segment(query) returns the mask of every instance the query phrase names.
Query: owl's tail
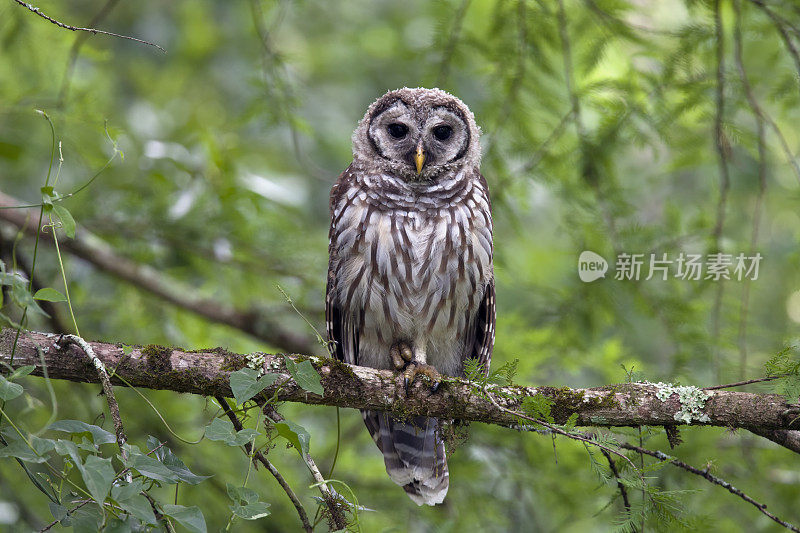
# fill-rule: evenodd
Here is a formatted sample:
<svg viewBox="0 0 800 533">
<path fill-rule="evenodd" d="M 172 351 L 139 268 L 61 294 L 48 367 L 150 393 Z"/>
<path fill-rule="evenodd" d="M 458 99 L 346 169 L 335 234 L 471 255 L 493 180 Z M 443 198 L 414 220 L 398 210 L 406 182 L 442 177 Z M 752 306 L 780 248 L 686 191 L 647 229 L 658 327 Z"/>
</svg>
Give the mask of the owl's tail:
<svg viewBox="0 0 800 533">
<path fill-rule="evenodd" d="M 447 494 L 449 483 L 449 476 L 443 440 L 437 434 L 439 422 L 436 418 L 420 417 L 413 417 L 406 421 L 401 421 L 383 412 L 364 410 L 362 413 L 366 426 L 383 455 L 387 473 L 394 482 L 403 487 L 410 498 L 418 505 L 434 505 L 442 502 Z"/>
</svg>

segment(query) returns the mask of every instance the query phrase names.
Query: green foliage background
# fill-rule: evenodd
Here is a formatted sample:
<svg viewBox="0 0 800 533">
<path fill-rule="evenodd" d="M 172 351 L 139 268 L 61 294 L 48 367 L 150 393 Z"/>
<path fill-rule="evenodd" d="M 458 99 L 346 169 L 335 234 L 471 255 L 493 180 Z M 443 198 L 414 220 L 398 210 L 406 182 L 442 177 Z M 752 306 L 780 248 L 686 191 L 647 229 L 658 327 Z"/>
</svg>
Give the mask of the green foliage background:
<svg viewBox="0 0 800 533">
<path fill-rule="evenodd" d="M 243 309 L 255 307 L 299 333 L 314 335 L 275 287 L 280 284 L 308 319 L 322 331 L 330 185 L 350 161 L 350 134 L 369 103 L 387 90 L 403 86 L 440 86 L 468 103 L 483 130 L 483 171 L 491 188 L 495 222 L 498 322 L 494 366 L 519 358 L 518 383 L 589 386 L 625 381 L 623 365 L 642 379 L 704 386 L 764 375 L 764 363 L 797 336 L 800 313 L 800 230 L 798 154 L 800 143 L 800 62 L 783 39 L 800 49 L 800 11 L 792 0 L 720 2 L 721 44 L 710 2 L 591 0 L 559 2 L 509 1 L 120 2 L 96 26 L 155 42 L 169 52 L 110 36 L 78 34 L 57 27 L 9 0 L 0 3 L 0 190 L 27 202 L 38 203 L 50 159 L 51 129 L 35 108 L 52 117 L 64 162 L 56 189 L 64 195 L 86 182 L 114 153 L 104 126 L 123 152 L 87 189 L 63 202 L 79 223 L 107 241 L 117 253 L 184 282 L 194 292 Z M 602 481 L 580 443 L 475 424 L 450 460 L 451 486 L 445 506 L 418 509 L 389 478 L 357 411 L 342 411 L 342 447 L 334 476 L 349 484 L 368 511 L 359 514 L 364 531 L 608 531 L 618 523 L 622 506 L 615 484 Z M 277 350 L 228 327 L 212 324 L 66 255 L 65 264 L 78 325 L 86 338 L 139 344 L 160 343 L 195 348 L 222 346 L 237 352 Z M 800 462 L 795 454 L 745 432 L 698 428 L 683 431 L 684 442 L 672 454 L 723 477 L 789 521 L 800 522 Z M 242 485 L 248 462 L 240 451 L 209 440 L 190 446 L 176 441 L 138 395 L 118 387 L 121 408 L 131 442 L 144 448 L 147 434 L 165 441 L 193 472 L 214 477 L 178 491 L 179 504 L 200 506 L 212 531 L 224 527 L 230 514 L 225 484 Z M 577 277 L 577 256 L 590 249 L 612 261 L 618 253 L 762 253 L 757 281 L 615 280 L 612 276 L 587 284 Z M 645 529 L 774 530 L 777 525 L 722 489 L 670 466 L 648 473 L 650 484 L 663 489 L 693 491 L 676 495 L 683 525 L 651 515 Z M 11 503 L 11 531 L 38 529 L 52 520 L 46 502 L 16 463 L 4 459 L 0 464 L 0 500 Z M 199 438 L 217 408 L 202 398 L 143 390 L 177 432 L 190 440 Z M 284 531 L 298 529 L 296 512 L 270 475 L 259 469 L 247 483 L 271 506 L 271 517 L 232 525 L 236 531 Z M 335 410 L 286 404 L 280 410 L 311 433 L 311 453 L 326 472 L 336 447 Z M 98 387 L 54 382 L 59 418 L 77 419 L 111 428 Z M 32 432 L 41 428 L 54 409 L 41 379 L 25 378 L 25 394 L 5 407 L 14 419 Z M 296 452 L 279 444 L 268 454 L 312 512 L 317 492 Z M 105 5 L 97 0 L 47 1 L 36 5 L 64 23 L 85 26 Z M 54 250 L 43 245 L 35 267 L 44 284 L 63 291 Z M 617 430 L 622 439 L 669 451 L 663 431 Z M 33 241 L 24 237 L 17 245 L 17 261 L 30 263 Z M 766 117 L 761 151 L 754 102 Z M 53 328 L 49 321 L 32 316 L 30 329 Z M 173 488 L 153 491 L 166 503 L 173 502 Z M 84 40 L 70 69 L 70 51 L 77 39 Z M 737 62 L 737 25 L 741 30 L 742 62 Z M 7 298 L 2 312 L 20 318 Z M 730 179 L 724 188 L 722 160 Z"/>
</svg>

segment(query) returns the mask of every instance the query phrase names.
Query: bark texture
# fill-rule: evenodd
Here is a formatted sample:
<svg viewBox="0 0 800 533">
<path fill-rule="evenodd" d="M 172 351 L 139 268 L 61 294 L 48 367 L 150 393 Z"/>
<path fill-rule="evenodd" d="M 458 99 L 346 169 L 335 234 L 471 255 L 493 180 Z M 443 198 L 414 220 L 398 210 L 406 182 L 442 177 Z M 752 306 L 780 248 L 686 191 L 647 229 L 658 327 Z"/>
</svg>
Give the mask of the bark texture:
<svg viewBox="0 0 800 533">
<path fill-rule="evenodd" d="M 792 430 L 799 427 L 800 405 L 788 403 L 782 395 L 694 389 L 673 392 L 665 384 L 632 383 L 586 389 L 546 387 L 489 387 L 489 391 L 500 405 L 511 410 L 519 410 L 526 397 L 541 395 L 552 401 L 551 413 L 556 423 L 564 423 L 575 412 L 579 426 L 653 426 L 706 425 L 753 430 L 761 434 L 775 430 Z M 270 395 L 276 392 L 280 400 L 304 403 L 390 411 L 402 416 L 416 414 L 510 426 L 521 424 L 517 417 L 493 405 L 475 385 L 460 379 L 448 379 L 434 394 L 423 381 L 415 382 L 407 395 L 402 386 L 402 377 L 392 372 L 348 365 L 331 359 L 292 355 L 295 360 L 310 359 L 321 375 L 324 396 L 306 392 L 291 379 L 282 354 L 263 354 L 265 372 L 280 375 L 275 384 L 264 391 Z M 153 345 L 126 347 L 120 344 L 90 342 L 95 354 L 110 369 L 116 370 L 111 382 L 119 384 L 118 375 L 137 387 L 213 396 L 231 396 L 229 373 L 247 366 L 247 355 L 231 353 L 221 348 L 195 351 Z M 73 344 L 57 343 L 59 335 L 28 331 L 20 336 L 12 366 L 35 365 L 34 375 L 42 375 L 45 364 L 50 378 L 93 383 L 100 382 L 94 366 L 81 349 Z M 6 328 L 0 335 L 0 360 L 3 372 L 7 372 L 16 331 Z M 692 396 L 704 398 L 699 404 Z"/>
</svg>

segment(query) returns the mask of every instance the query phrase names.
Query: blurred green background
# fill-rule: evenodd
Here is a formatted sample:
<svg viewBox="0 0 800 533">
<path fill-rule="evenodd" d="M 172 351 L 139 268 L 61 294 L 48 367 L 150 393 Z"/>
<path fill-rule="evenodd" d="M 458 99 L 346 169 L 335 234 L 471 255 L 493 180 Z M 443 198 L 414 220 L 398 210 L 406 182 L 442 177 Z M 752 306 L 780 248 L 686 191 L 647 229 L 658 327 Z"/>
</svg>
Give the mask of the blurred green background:
<svg viewBox="0 0 800 533">
<path fill-rule="evenodd" d="M 798 152 L 800 145 L 800 10 L 793 0 L 719 2 L 635 0 L 493 1 L 104 2 L 97 0 L 37 3 L 45 13 L 67 24 L 95 27 L 152 41 L 168 51 L 111 36 L 70 33 L 9 0 L 0 3 L 0 190 L 26 203 L 38 203 L 51 155 L 51 131 L 36 108 L 51 116 L 64 159 L 56 189 L 64 195 L 88 181 L 113 154 L 113 138 L 123 153 L 88 188 L 63 202 L 79 224 L 107 242 L 115 252 L 176 281 L 183 292 L 244 310 L 253 309 L 312 343 L 314 334 L 275 286 L 282 287 L 310 322 L 322 332 L 330 186 L 351 160 L 351 132 L 369 104 L 387 90 L 405 86 L 438 86 L 458 96 L 472 109 L 483 132 L 483 172 L 490 186 L 494 210 L 498 316 L 494 367 L 519 358 L 518 383 L 579 387 L 617 383 L 632 378 L 705 386 L 764 375 L 764 363 L 797 336 L 800 319 L 800 230 Z M 602 482 L 580 443 L 473 423 L 469 440 L 450 457 L 451 488 L 444 506 L 418 509 L 389 478 L 356 410 L 341 411 L 342 448 L 334 476 L 349 484 L 368 511 L 359 514 L 364 531 L 607 531 L 616 527 L 622 506 L 615 484 Z M 89 339 L 198 348 L 222 346 L 237 352 L 286 349 L 202 318 L 64 253 L 65 266 L 80 333 Z M 619 438 L 663 450 L 726 479 L 789 521 L 800 522 L 800 461 L 795 454 L 743 431 L 705 428 L 683 429 L 684 443 L 671 452 L 659 427 L 614 431 Z M 117 392 L 130 440 L 143 447 L 148 434 L 166 441 L 194 473 L 214 476 L 206 483 L 180 488 L 179 503 L 200 506 L 211 531 L 224 527 L 230 514 L 225 483 L 241 484 L 248 467 L 244 454 L 215 441 L 188 446 L 175 440 L 140 397 L 119 386 Z M 665 490 L 691 490 L 676 496 L 682 524 L 650 516 L 644 529 L 770 531 L 779 527 L 751 506 L 708 482 L 668 466 L 648 474 L 650 483 Z M 757 281 L 614 280 L 613 264 L 618 253 L 706 253 L 763 254 Z M 41 528 L 52 520 L 46 502 L 15 462 L 0 460 L 1 526 L 18 532 Z M 217 408 L 203 398 L 143 390 L 179 435 L 197 439 Z M 325 472 L 333 459 L 337 430 L 334 408 L 285 405 L 280 410 L 310 431 L 312 454 Z M 260 469 L 248 482 L 271 506 L 272 515 L 255 522 L 235 521 L 235 531 L 288 531 L 300 528 L 295 510 L 272 477 Z M 98 387 L 54 381 L 59 418 L 73 418 L 112 428 Z M 27 378 L 25 395 L 7 406 L 12 418 L 33 432 L 45 423 L 53 409 L 42 379 Z M 279 444 L 268 454 L 313 513 L 317 492 L 296 452 Z M 577 276 L 577 257 L 590 249 L 612 263 L 607 278 L 584 284 Z M 54 248 L 41 246 L 35 270 L 43 285 L 63 290 Z M 17 262 L 30 265 L 34 242 L 25 236 L 16 245 Z M 0 222 L 7 265 L 16 229 Z M 53 331 L 57 323 L 33 316 L 29 328 Z M 66 306 L 58 304 L 55 317 L 70 328 Z M 20 314 L 6 298 L 2 312 L 18 320 Z M 169 504 L 172 488 L 153 492 Z M 768 383 L 745 390 L 780 390 Z"/>
</svg>

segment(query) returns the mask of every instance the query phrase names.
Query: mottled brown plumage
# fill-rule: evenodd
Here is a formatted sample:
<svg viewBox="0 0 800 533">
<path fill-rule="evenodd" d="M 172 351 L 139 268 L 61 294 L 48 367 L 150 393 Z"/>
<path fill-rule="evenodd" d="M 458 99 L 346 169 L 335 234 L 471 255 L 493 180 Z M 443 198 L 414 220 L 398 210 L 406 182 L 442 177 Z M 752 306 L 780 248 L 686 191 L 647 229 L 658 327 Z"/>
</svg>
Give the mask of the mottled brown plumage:
<svg viewBox="0 0 800 533">
<path fill-rule="evenodd" d="M 331 192 L 330 258 L 326 302 L 327 331 L 336 357 L 349 363 L 385 369 L 408 365 L 407 376 L 419 371 L 435 377 L 437 372 L 460 377 L 465 359 L 476 357 L 488 372 L 494 340 L 495 315 L 491 210 L 487 184 L 479 172 L 480 158 L 479 130 L 470 111 L 460 100 L 438 89 L 404 89 L 388 92 L 371 105 L 353 135 L 353 162 L 337 181 Z M 441 503 L 449 486 L 444 444 L 438 432 L 439 420 L 423 417 L 399 421 L 384 413 L 363 411 L 365 423 L 384 456 L 387 472 L 419 505 Z M 409 363 L 398 354 L 411 354 Z"/>
</svg>

